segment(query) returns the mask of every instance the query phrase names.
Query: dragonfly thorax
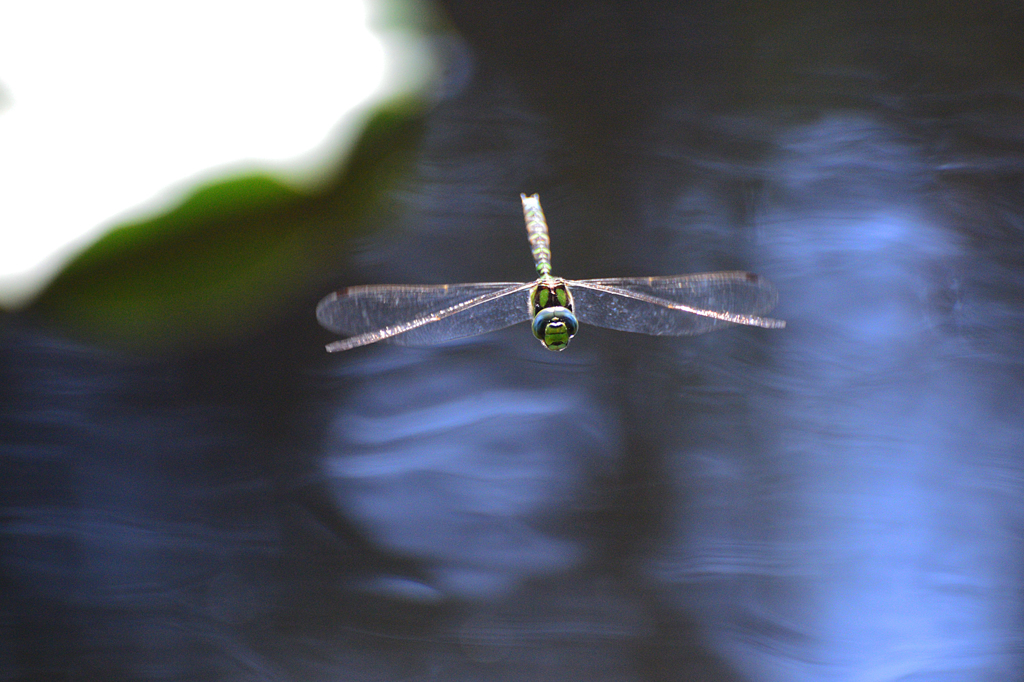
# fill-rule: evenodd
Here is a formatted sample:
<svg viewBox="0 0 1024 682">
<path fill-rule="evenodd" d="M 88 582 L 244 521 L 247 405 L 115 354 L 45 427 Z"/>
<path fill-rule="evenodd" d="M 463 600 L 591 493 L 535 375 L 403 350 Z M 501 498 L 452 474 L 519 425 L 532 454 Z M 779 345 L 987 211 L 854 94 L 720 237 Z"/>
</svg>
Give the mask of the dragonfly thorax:
<svg viewBox="0 0 1024 682">
<path fill-rule="evenodd" d="M 532 325 L 533 334 L 550 350 L 560 351 L 565 349 L 578 329 L 578 323 L 574 313 L 574 305 L 572 296 L 563 280 L 541 280 L 530 292 L 530 309 L 534 319 Z"/>
</svg>

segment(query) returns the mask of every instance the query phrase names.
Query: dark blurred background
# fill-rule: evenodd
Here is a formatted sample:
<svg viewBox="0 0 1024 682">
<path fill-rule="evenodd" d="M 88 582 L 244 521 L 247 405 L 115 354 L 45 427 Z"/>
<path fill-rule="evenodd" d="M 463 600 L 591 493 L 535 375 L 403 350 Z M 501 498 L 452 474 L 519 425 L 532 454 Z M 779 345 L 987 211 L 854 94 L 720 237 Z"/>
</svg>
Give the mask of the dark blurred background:
<svg viewBox="0 0 1024 682">
<path fill-rule="evenodd" d="M 455 31 L 442 97 L 428 110 L 402 110 L 379 119 L 332 185 L 314 197 L 294 196 L 255 179 L 212 204 L 199 200 L 158 226 L 148 247 L 108 245 L 74 265 L 26 312 L 0 317 L 0 680 L 699 680 L 1000 681 L 1022 679 L 1024 194 L 1024 10 L 1019 2 L 448 2 L 439 3 Z M 427 350 L 382 344 L 328 356 L 313 311 L 319 297 L 345 284 L 529 280 L 534 276 L 517 196 L 539 191 L 550 225 L 556 275 L 581 278 L 747 269 L 776 282 L 786 330 L 735 328 L 695 339 L 644 337 L 585 327 L 564 354 L 544 351 L 525 325 Z"/>
</svg>

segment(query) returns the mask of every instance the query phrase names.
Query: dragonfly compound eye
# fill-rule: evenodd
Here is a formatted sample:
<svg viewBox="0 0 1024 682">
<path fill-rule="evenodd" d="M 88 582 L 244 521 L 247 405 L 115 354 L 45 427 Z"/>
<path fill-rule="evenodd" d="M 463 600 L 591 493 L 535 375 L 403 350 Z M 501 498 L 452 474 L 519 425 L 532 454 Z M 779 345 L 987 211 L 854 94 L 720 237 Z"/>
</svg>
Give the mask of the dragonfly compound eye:
<svg viewBox="0 0 1024 682">
<path fill-rule="evenodd" d="M 535 317 L 532 324 L 533 334 L 550 350 L 562 350 L 566 348 L 570 340 L 576 333 L 578 329 L 578 323 L 574 314 L 565 307 L 551 307 L 541 310 Z"/>
</svg>

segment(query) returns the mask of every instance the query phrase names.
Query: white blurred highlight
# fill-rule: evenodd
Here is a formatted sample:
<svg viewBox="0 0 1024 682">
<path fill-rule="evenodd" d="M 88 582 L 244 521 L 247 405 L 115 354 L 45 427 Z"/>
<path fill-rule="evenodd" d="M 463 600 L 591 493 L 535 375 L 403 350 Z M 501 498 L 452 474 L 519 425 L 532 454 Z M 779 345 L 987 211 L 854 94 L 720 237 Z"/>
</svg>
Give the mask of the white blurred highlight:
<svg viewBox="0 0 1024 682">
<path fill-rule="evenodd" d="M 368 6 L 361 0 L 299 0 L 287 4 L 215 0 L 145 3 L 122 1 L 9 3 L 0 24 L 0 235 L 0 308 L 14 308 L 26 303 L 77 253 L 113 225 L 158 214 L 176 204 L 198 183 L 260 168 L 299 188 L 313 188 L 356 138 L 373 104 L 424 85 L 434 71 L 425 40 L 391 31 L 388 36 L 375 35 L 368 24 Z"/>
</svg>

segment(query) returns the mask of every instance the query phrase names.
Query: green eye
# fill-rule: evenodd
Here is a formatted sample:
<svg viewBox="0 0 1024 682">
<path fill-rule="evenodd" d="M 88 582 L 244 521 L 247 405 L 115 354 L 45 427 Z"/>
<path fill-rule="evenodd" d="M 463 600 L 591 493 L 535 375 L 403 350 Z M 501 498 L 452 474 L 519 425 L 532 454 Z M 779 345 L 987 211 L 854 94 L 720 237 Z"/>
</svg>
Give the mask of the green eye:
<svg viewBox="0 0 1024 682">
<path fill-rule="evenodd" d="M 563 350 L 578 330 L 578 323 L 574 314 L 564 307 L 553 307 L 543 309 L 535 316 L 532 326 L 534 335 L 550 350 Z"/>
</svg>

